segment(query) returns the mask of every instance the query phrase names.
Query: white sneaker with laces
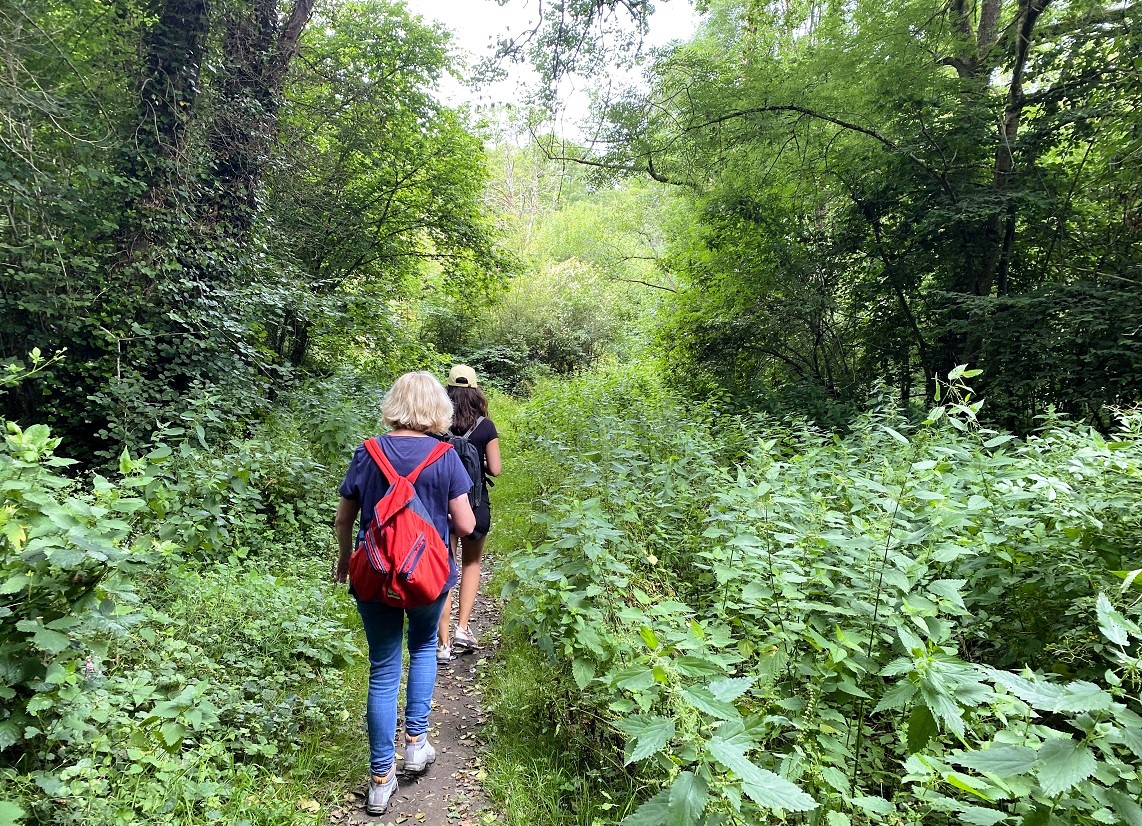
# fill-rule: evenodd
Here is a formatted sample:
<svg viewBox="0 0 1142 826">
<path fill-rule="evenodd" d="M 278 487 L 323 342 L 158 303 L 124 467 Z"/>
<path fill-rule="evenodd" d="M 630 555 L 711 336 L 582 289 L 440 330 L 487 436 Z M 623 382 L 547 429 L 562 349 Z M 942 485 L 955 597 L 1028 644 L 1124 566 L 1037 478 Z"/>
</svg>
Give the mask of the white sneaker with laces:
<svg viewBox="0 0 1142 826">
<path fill-rule="evenodd" d="M 458 650 L 465 651 L 473 651 L 479 647 L 478 640 L 466 627 L 458 625 L 453 636 L 453 643 Z"/>
<path fill-rule="evenodd" d="M 437 647 L 436 658 L 438 663 L 446 663 L 452 661 L 453 657 L 451 651 L 451 647 L 449 644 L 439 643 Z"/>
</svg>

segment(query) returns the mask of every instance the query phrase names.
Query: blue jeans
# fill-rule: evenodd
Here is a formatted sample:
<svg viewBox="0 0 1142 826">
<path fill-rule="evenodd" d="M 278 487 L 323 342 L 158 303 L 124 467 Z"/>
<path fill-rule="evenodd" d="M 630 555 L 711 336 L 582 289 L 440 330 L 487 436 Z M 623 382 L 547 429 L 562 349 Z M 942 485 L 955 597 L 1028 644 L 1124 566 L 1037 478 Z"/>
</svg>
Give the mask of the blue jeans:
<svg viewBox="0 0 1142 826">
<path fill-rule="evenodd" d="M 367 704 L 367 724 L 370 748 L 370 762 L 372 774 L 385 776 L 394 765 L 398 691 L 402 668 L 402 642 L 405 614 L 408 618 L 407 644 L 409 652 L 409 668 L 406 688 L 405 735 L 415 737 L 426 733 L 437 673 L 436 649 L 438 624 L 447 591 L 434 602 L 425 606 L 409 609 L 394 608 L 380 603 L 357 602 L 369 648 L 370 671 Z"/>
</svg>

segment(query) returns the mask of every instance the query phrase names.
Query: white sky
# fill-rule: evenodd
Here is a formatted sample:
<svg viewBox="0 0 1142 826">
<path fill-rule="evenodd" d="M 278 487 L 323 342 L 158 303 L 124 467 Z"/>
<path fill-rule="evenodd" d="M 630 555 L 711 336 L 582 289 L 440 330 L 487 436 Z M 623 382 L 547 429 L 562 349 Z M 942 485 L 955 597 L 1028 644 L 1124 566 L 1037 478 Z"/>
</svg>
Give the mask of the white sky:
<svg viewBox="0 0 1142 826">
<path fill-rule="evenodd" d="M 502 4 L 494 0 L 406 0 L 411 11 L 429 20 L 438 20 L 454 33 L 454 48 L 471 65 L 492 54 L 498 42 L 506 37 L 517 36 L 533 28 L 538 18 L 540 0 L 509 0 Z M 507 79 L 480 89 L 472 89 L 450 77 L 444 78 L 439 92 L 446 102 L 453 105 L 469 103 L 474 105 L 523 102 L 527 85 L 535 83 L 536 76 L 527 65 L 505 62 L 504 67 L 509 75 Z M 638 81 L 639 73 L 615 70 L 607 79 L 573 79 L 560 88 L 564 111 L 555 127 L 556 133 L 570 139 L 581 137 L 580 123 L 588 116 L 589 106 L 588 84 L 597 91 L 609 81 L 621 87 Z M 665 45 L 671 41 L 690 39 L 700 19 L 688 0 L 659 0 L 650 21 L 650 30 L 645 42 L 648 47 Z"/>
</svg>

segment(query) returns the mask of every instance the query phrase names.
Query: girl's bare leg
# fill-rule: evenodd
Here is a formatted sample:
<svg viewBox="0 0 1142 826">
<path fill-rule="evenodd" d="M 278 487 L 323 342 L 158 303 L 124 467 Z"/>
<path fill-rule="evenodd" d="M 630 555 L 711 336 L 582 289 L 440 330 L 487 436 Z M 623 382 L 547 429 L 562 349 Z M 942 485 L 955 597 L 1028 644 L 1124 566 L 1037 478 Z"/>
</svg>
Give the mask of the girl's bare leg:
<svg viewBox="0 0 1142 826">
<path fill-rule="evenodd" d="M 486 540 L 486 536 L 474 541 L 466 538 L 460 540 L 462 552 L 462 567 L 459 591 L 459 597 L 458 626 L 467 629 L 474 605 L 479 586 L 481 569 L 481 559 Z"/>
</svg>

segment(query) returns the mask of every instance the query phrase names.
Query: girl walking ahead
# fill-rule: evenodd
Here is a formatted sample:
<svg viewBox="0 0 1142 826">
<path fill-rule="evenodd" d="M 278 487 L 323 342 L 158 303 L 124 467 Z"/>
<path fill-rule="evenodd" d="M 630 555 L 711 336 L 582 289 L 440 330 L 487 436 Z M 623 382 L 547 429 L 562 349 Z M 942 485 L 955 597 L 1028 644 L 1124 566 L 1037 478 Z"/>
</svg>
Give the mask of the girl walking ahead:
<svg viewBox="0 0 1142 826">
<path fill-rule="evenodd" d="M 486 481 L 483 481 L 481 504 L 475 508 L 475 529 L 466 535 L 458 530 L 462 561 L 459 591 L 458 619 L 454 639 L 450 637 L 451 594 L 446 595 L 446 602 L 440 618 L 437 660 L 445 663 L 452 658 L 452 650 L 471 651 L 478 647 L 478 640 L 468 627 L 479 586 L 482 554 L 490 527 L 491 513 Z M 497 428 L 488 415 L 487 397 L 479 386 L 475 371 L 467 365 L 455 365 L 451 369 L 447 383 L 447 392 L 453 406 L 452 434 L 466 437 L 476 446 L 485 475 L 492 477 L 499 476 L 502 470 Z"/>
</svg>

